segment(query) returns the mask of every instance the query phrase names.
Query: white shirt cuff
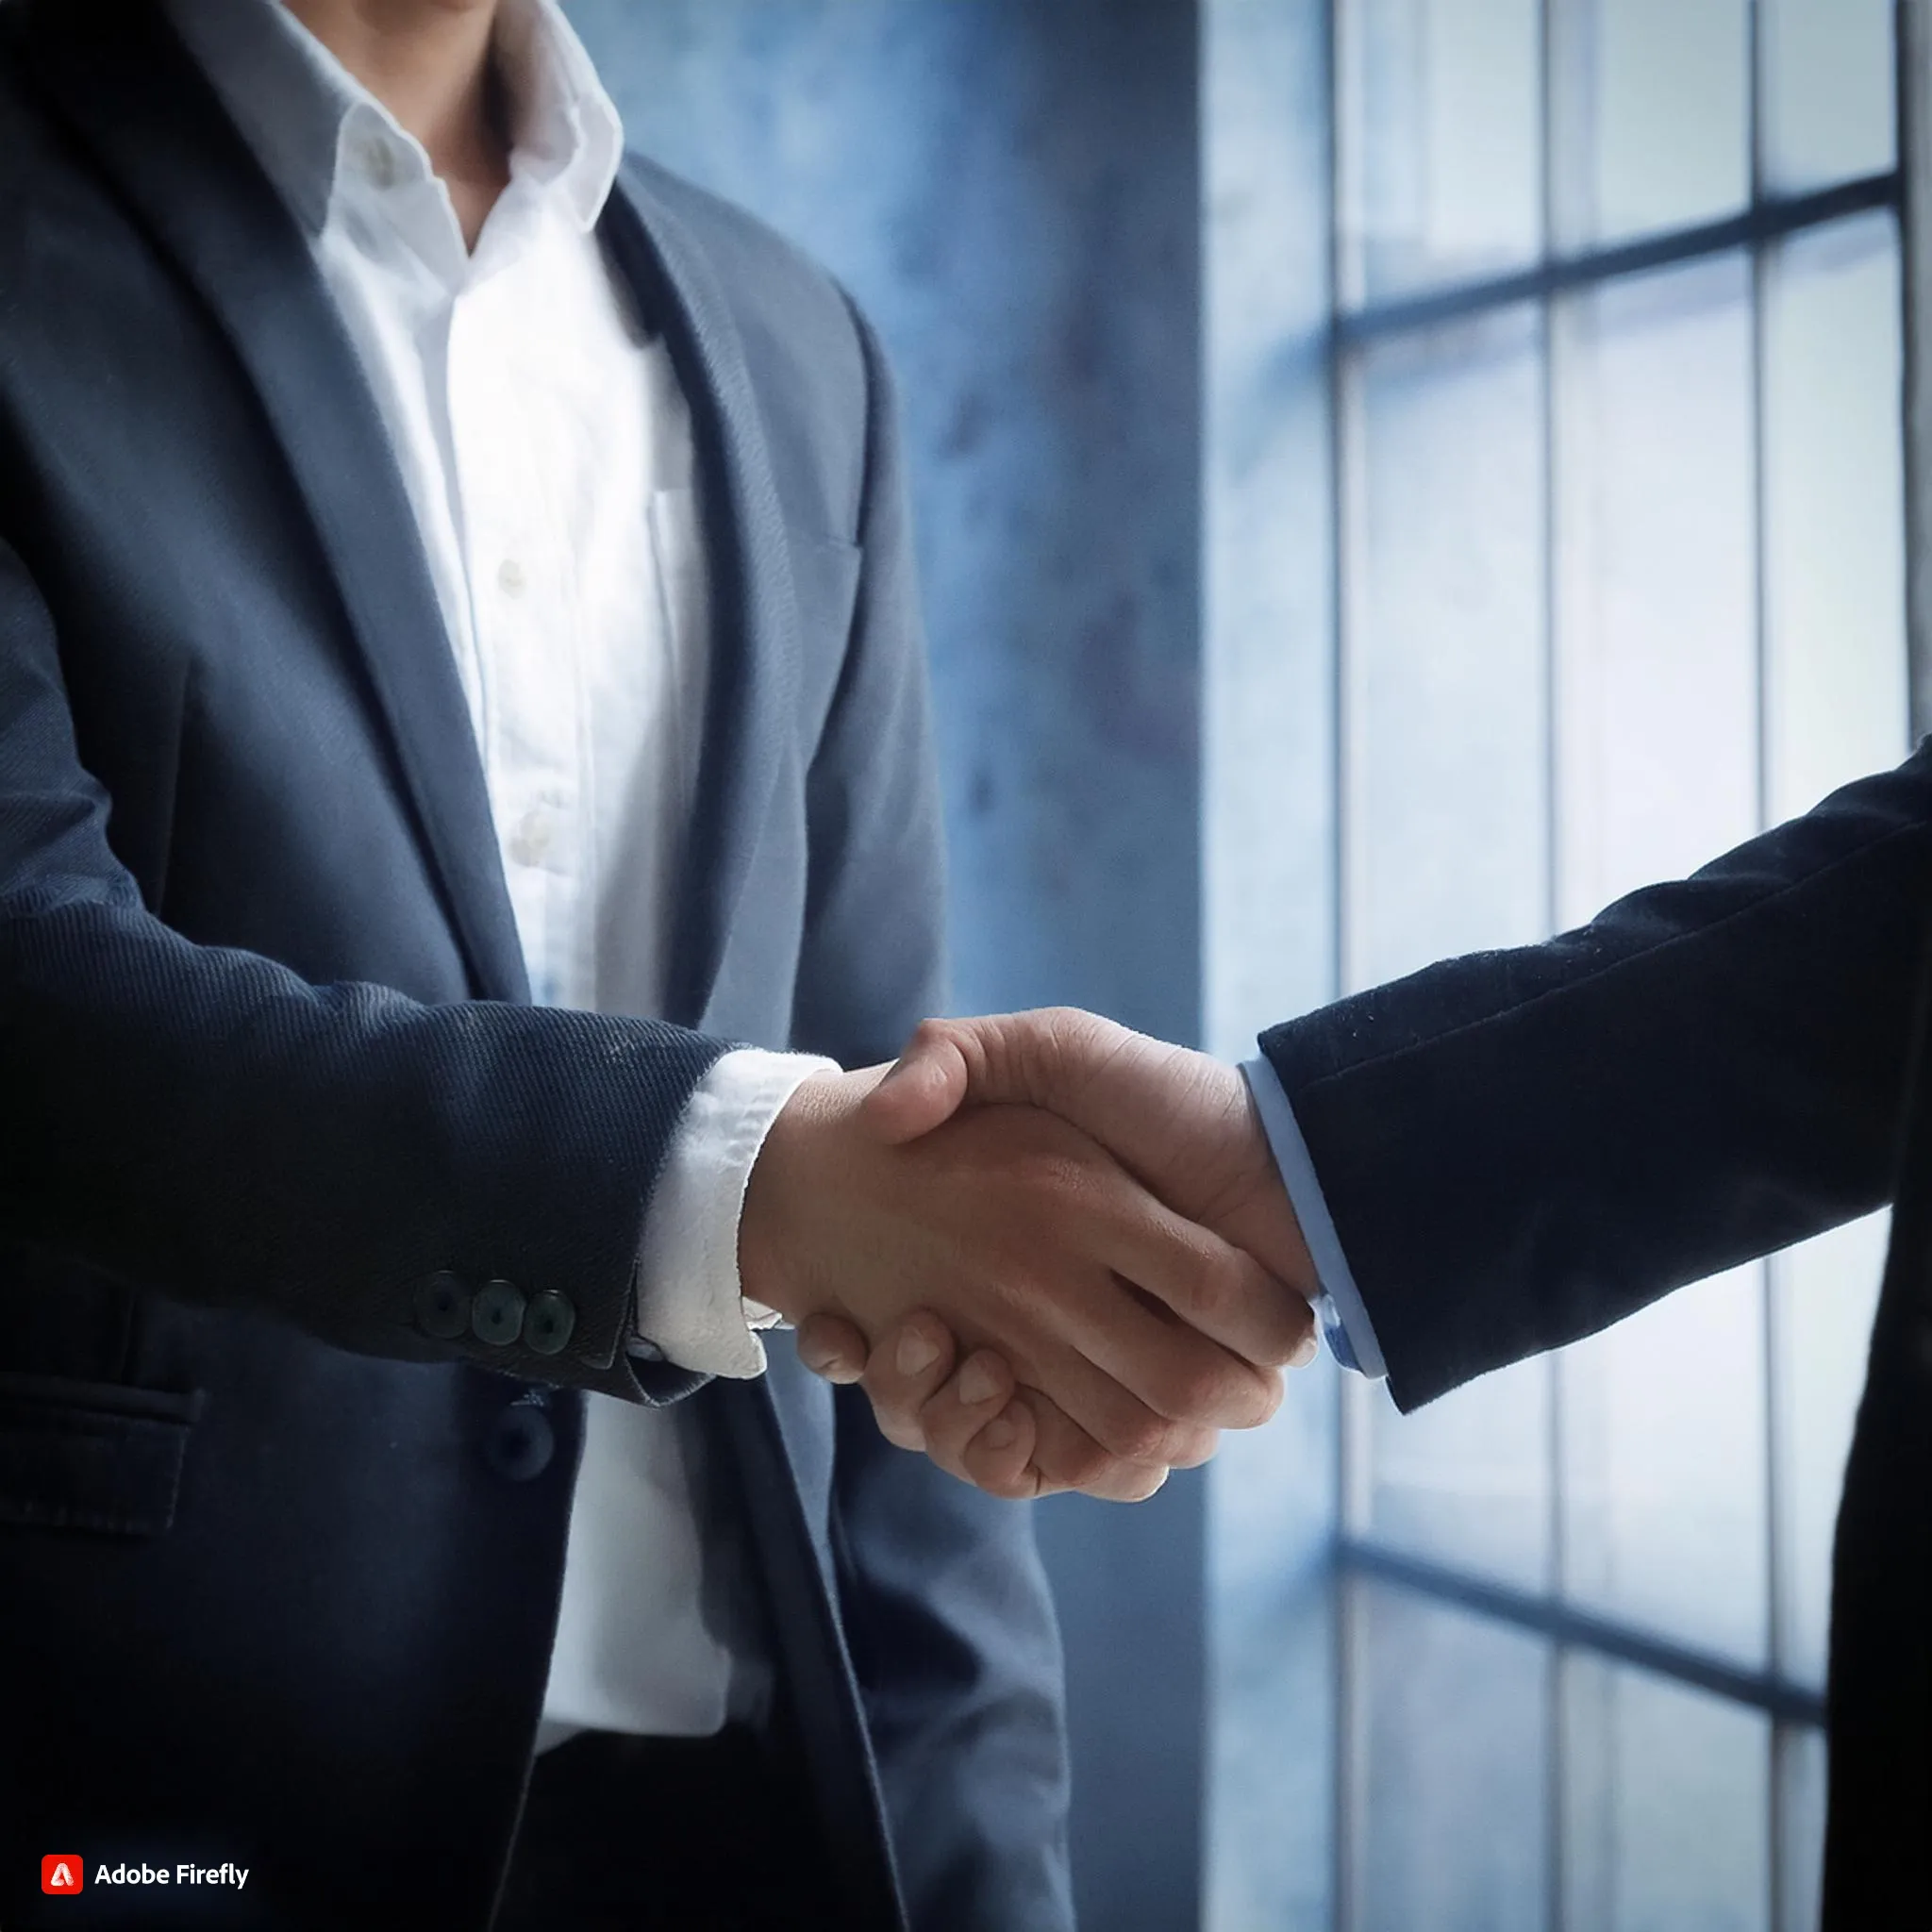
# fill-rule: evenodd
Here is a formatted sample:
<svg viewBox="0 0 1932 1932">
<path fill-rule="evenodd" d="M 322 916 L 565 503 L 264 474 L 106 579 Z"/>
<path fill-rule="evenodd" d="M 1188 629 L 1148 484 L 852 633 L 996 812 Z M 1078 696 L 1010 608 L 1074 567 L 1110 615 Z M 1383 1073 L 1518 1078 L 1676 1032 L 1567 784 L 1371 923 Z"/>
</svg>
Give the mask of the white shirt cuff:
<svg viewBox="0 0 1932 1932">
<path fill-rule="evenodd" d="M 1308 1150 L 1278 1075 L 1264 1057 L 1241 1065 L 1312 1262 L 1322 1292 L 1315 1306 L 1332 1353 L 1341 1365 L 1378 1379 L 1387 1374 L 1385 1360 L 1366 1307 L 1339 1239 Z"/>
<path fill-rule="evenodd" d="M 835 1062 L 815 1057 L 738 1048 L 722 1056 L 693 1091 L 674 1137 L 662 1174 L 651 1199 L 640 1259 L 636 1352 L 702 1374 L 735 1378 L 755 1378 L 766 1369 L 765 1352 L 756 1329 L 777 1324 L 777 1313 L 741 1295 L 738 1260 L 739 1225 L 749 1177 L 772 1124 L 799 1085 L 815 1074 L 841 1071 Z"/>
</svg>

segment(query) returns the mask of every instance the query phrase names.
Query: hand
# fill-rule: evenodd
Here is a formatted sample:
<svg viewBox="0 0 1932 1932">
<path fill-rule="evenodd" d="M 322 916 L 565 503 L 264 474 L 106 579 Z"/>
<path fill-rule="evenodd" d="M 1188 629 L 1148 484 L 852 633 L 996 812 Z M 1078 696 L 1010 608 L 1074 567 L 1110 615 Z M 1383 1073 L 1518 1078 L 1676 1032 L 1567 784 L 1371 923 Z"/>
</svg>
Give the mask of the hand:
<svg viewBox="0 0 1932 1932">
<path fill-rule="evenodd" d="M 1125 1168 L 1178 1210 L 1259 1257 L 1274 1279 L 1312 1297 L 1315 1274 L 1244 1080 L 1237 1071 L 1201 1054 L 1157 1041 L 1092 1015 L 1068 1008 L 985 1019 L 926 1022 L 865 1105 L 865 1117 L 888 1144 L 901 1144 L 950 1119 L 964 1103 L 1030 1102 L 1062 1115 L 1109 1147 Z M 909 1344 L 897 1330 L 870 1351 L 851 1328 L 828 1319 L 808 1322 L 799 1332 L 801 1357 L 835 1380 L 862 1380 L 883 1427 L 896 1441 L 920 1442 L 954 1474 L 1005 1494 L 1015 1491 L 1015 1441 L 1040 1419 L 1022 1415 L 1020 1403 L 992 1407 L 983 1358 L 966 1401 L 955 1375 L 953 1341 L 937 1324 L 913 1326 Z M 1031 1472 L 1039 1488 L 1085 1487 L 1069 1455 L 1064 1417 L 1040 1432 Z M 1312 1320 L 1304 1311 L 1293 1363 L 1311 1360 L 1315 1348 Z"/>
<path fill-rule="evenodd" d="M 1158 1203 L 1087 1136 L 1061 1119 L 1028 1108 L 981 1107 L 899 1143 L 863 1114 L 881 1070 L 807 1080 L 775 1121 L 752 1173 L 739 1235 L 744 1291 L 801 1324 L 815 1315 L 841 1317 L 864 1339 L 876 1339 L 917 1309 L 929 1309 L 970 1349 L 991 1350 L 1027 1395 L 1036 1438 L 1086 1451 L 1089 1476 L 1111 1493 L 1148 1493 L 1168 1468 L 1206 1459 L 1217 1427 L 1255 1425 L 1273 1412 L 1282 1392 L 1274 1366 L 1295 1355 L 1307 1329 L 1307 1308 L 1247 1256 Z"/>
</svg>

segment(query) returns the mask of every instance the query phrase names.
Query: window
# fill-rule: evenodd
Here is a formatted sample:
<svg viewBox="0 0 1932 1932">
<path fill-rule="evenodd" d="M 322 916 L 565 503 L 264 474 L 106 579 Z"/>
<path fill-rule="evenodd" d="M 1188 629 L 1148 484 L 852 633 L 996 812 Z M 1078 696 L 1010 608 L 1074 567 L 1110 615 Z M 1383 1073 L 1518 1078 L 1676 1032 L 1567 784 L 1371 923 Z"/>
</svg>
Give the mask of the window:
<svg viewBox="0 0 1932 1932">
<path fill-rule="evenodd" d="M 1890 7 L 1878 0 L 1223 0 L 1208 7 L 1209 344 L 1209 1038 L 1239 1052 L 1242 1027 L 1462 949 L 1524 942 L 1578 922 L 1630 887 L 1682 873 L 1907 748 L 1899 260 Z M 1219 1696 L 1213 1924 L 1597 1932 L 1658 1925 L 1790 1932 L 1813 1924 L 1823 1789 L 1820 1722 L 1831 1527 L 1884 1243 L 1869 1223 L 1688 1290 L 1561 1357 L 1517 1365 L 1403 1419 L 1380 1389 L 1338 1377 L 1334 1599 L 1291 1641 L 1282 1550 L 1311 1550 L 1310 1519 L 1263 1498 L 1320 1466 L 1309 1443 L 1237 1452 L 1217 1493 Z M 1333 1863 L 1320 1882 L 1241 1846 L 1243 1788 L 1315 1800 L 1311 1759 L 1283 1772 L 1285 1725 L 1320 1738 Z M 1265 724 L 1320 694 L 1322 743 L 1305 723 L 1302 778 L 1244 774 Z M 1329 943 L 1325 986 L 1274 929 L 1246 908 L 1298 888 Z M 1259 882 L 1247 849 L 1257 822 L 1286 824 L 1297 857 Z M 1255 261 L 1269 214 L 1322 297 Z M 1258 100 L 1271 83 L 1301 116 L 1292 131 L 1265 127 Z"/>
</svg>

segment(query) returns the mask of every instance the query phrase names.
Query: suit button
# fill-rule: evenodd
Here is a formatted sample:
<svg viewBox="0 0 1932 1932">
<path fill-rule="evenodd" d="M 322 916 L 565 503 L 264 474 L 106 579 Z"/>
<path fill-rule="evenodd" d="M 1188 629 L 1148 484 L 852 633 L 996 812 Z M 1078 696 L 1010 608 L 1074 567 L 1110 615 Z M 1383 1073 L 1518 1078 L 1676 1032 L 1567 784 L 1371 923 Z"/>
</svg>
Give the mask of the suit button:
<svg viewBox="0 0 1932 1932">
<path fill-rule="evenodd" d="M 425 1333 L 439 1340 L 453 1341 L 469 1331 L 472 1310 L 470 1294 L 457 1275 L 445 1271 L 427 1277 L 417 1289 L 414 1306 L 417 1324 Z"/>
<path fill-rule="evenodd" d="M 536 1295 L 530 1302 L 524 1323 L 524 1340 L 534 1353 L 546 1357 L 558 1355 L 567 1346 L 575 1328 L 576 1315 L 573 1303 L 559 1292 L 546 1291 Z"/>
<path fill-rule="evenodd" d="M 493 1346 L 506 1347 L 517 1341 L 522 1333 L 526 1300 L 509 1281 L 491 1280 L 476 1295 L 471 1310 L 471 1328 L 476 1338 Z"/>
<path fill-rule="evenodd" d="M 518 1401 L 496 1417 L 484 1441 L 485 1462 L 498 1475 L 508 1481 L 526 1482 L 543 1474 L 553 1458 L 556 1445 L 553 1426 L 541 1408 L 531 1403 Z"/>
</svg>

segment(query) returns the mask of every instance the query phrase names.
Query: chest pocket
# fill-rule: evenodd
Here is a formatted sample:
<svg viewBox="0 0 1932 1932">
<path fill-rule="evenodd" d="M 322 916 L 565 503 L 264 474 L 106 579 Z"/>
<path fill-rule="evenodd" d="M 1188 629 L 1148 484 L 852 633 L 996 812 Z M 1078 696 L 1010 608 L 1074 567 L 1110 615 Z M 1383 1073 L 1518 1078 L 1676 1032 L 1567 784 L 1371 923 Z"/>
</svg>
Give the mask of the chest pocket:
<svg viewBox="0 0 1932 1932">
<path fill-rule="evenodd" d="M 190 1435 L 205 1403 L 201 1392 L 176 1393 L 44 1376 L 0 1373 L 0 1524 L 144 1537 L 159 1535 L 172 1525 Z"/>
<path fill-rule="evenodd" d="M 788 534 L 799 623 L 800 667 L 797 688 L 802 748 L 808 758 L 817 742 L 835 694 L 849 641 L 863 555 L 857 545 L 791 528 Z"/>
</svg>

